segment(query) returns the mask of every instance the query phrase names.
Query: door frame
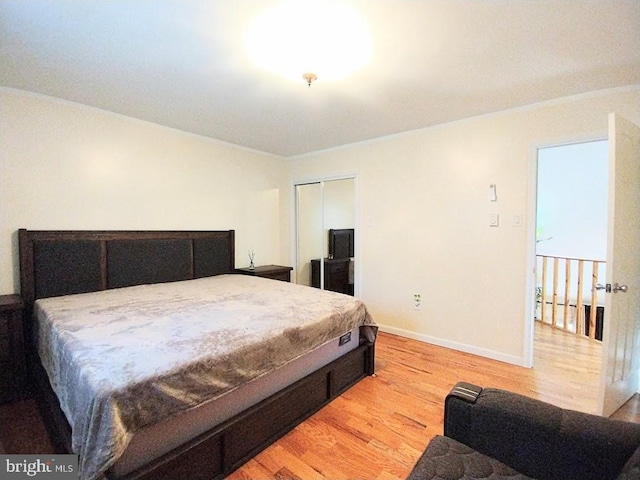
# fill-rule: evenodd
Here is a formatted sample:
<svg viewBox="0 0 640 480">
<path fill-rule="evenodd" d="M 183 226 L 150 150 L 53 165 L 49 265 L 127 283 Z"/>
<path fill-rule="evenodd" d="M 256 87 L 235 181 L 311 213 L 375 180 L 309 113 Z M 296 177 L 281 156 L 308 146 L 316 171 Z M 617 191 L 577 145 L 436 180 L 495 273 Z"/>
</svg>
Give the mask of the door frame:
<svg viewBox="0 0 640 480">
<path fill-rule="evenodd" d="M 590 142 L 608 140 L 608 130 L 589 135 L 582 135 L 557 138 L 549 141 L 530 145 L 528 157 L 527 179 L 526 244 L 526 270 L 527 274 L 525 282 L 524 303 L 525 319 L 523 341 L 523 366 L 527 368 L 535 368 L 534 361 L 535 302 L 536 268 L 536 235 L 537 213 L 538 153 L 540 149 Z"/>
<path fill-rule="evenodd" d="M 298 250 L 298 219 L 297 215 L 298 211 L 297 198 L 297 186 L 301 185 L 341 180 L 345 180 L 352 179 L 354 183 L 354 217 L 355 221 L 354 238 L 354 296 L 359 298 L 362 286 L 361 271 L 361 249 L 360 243 L 362 227 L 360 209 L 360 191 L 359 176 L 358 172 L 321 176 L 311 176 L 292 180 L 291 185 L 291 212 L 292 217 L 290 237 L 292 247 L 290 254 L 290 261 L 294 268 L 294 275 L 297 284 Z"/>
</svg>

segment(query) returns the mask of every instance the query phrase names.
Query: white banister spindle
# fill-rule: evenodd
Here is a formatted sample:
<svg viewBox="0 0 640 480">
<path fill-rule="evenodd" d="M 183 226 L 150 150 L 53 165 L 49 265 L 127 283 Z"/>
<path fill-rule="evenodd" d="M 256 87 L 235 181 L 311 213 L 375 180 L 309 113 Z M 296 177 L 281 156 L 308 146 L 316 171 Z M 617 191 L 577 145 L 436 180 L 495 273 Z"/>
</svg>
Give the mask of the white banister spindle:
<svg viewBox="0 0 640 480">
<path fill-rule="evenodd" d="M 596 332 L 598 304 L 598 292 L 595 288 L 598 282 L 599 270 L 599 264 L 605 264 L 604 261 L 544 255 L 539 255 L 537 264 L 541 267 L 538 271 L 537 292 L 537 301 L 540 305 L 540 315 L 536 316 L 536 320 L 571 333 L 585 336 L 587 325 L 589 330 L 588 337 L 592 339 L 596 339 Z M 590 294 L 590 316 L 585 319 L 585 296 Z M 591 267 L 591 280 L 590 289 L 587 293 L 586 288 L 590 284 L 585 281 L 585 268 Z M 564 291 L 560 293 L 561 276 L 564 275 Z M 549 258 L 553 261 L 552 266 L 553 270 L 550 275 L 548 263 Z M 559 305 L 563 306 L 562 319 L 559 318 Z M 550 304 L 551 308 L 551 320 L 549 317 L 546 306 Z M 564 271 L 562 271 L 561 261 L 564 261 Z M 574 307 L 576 314 L 571 314 Z"/>
</svg>

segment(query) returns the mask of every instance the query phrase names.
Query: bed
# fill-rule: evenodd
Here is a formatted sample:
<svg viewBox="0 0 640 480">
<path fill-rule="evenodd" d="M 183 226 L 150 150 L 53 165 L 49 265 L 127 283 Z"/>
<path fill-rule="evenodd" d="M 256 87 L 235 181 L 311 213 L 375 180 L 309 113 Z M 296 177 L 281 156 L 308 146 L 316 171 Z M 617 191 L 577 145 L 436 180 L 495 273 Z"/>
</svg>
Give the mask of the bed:
<svg viewBox="0 0 640 480">
<path fill-rule="evenodd" d="M 185 232 L 141 231 L 33 231 L 19 230 L 21 291 L 25 304 L 25 324 L 29 365 L 43 417 L 58 452 L 81 452 L 81 478 L 222 478 L 351 386 L 374 371 L 375 326 L 361 301 L 346 296 L 268 279 L 234 275 L 234 231 Z M 340 319 L 343 325 L 320 330 L 329 315 Z M 225 362 L 233 366 L 235 373 L 212 377 Z M 132 310 L 147 324 L 147 330 L 132 322 Z M 191 383 L 178 392 L 176 385 L 191 377 L 198 387 Z M 200 353 L 192 359 L 181 358 L 186 350 Z M 219 325 L 223 316 L 236 330 Z M 185 340 L 203 342 L 210 337 L 212 343 L 186 344 Z M 154 356 L 144 352 L 154 348 L 163 355 Z M 134 380 L 133 384 L 119 383 L 120 377 Z M 273 297 L 284 303 L 277 312 Z M 249 357 L 257 360 L 251 366 L 243 363 Z M 72 379 L 73 389 L 62 381 Z M 320 313 L 310 313 L 316 303 Z M 321 332 L 311 339 L 310 331 Z M 154 363 L 168 360 L 169 366 Z M 176 345 L 189 347 L 170 350 Z M 155 403 L 147 402 L 155 395 Z M 268 336 L 274 343 L 265 343 Z"/>
</svg>

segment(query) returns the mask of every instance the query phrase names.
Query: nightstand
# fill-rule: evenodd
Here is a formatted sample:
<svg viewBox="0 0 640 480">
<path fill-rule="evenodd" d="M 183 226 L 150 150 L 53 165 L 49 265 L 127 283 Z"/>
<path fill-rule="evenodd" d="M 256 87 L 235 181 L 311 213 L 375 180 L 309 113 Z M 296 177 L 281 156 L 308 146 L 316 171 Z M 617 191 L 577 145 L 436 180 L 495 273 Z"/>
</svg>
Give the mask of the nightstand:
<svg viewBox="0 0 640 480">
<path fill-rule="evenodd" d="M 251 275 L 266 278 L 288 282 L 290 282 L 290 273 L 293 269 L 292 267 L 275 265 L 266 265 L 262 266 L 257 266 L 253 269 L 245 268 L 236 268 L 234 272 L 246 275 Z"/>
<path fill-rule="evenodd" d="M 24 347 L 22 314 L 24 305 L 22 299 L 19 295 L 0 295 L 0 403 L 21 399 L 26 393 L 26 363 Z"/>
</svg>

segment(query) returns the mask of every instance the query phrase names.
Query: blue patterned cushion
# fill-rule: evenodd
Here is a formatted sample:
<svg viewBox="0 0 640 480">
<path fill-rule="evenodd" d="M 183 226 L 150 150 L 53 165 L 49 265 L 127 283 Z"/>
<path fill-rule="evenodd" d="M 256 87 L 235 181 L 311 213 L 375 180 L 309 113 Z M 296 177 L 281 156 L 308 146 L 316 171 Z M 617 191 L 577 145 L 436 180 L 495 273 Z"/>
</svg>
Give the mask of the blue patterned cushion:
<svg viewBox="0 0 640 480">
<path fill-rule="evenodd" d="M 432 440 L 410 474 L 407 480 L 476 480 L 480 479 L 493 480 L 534 480 L 516 471 L 510 467 L 490 457 L 486 456 L 451 438 L 443 436 L 436 436 Z"/>
</svg>

